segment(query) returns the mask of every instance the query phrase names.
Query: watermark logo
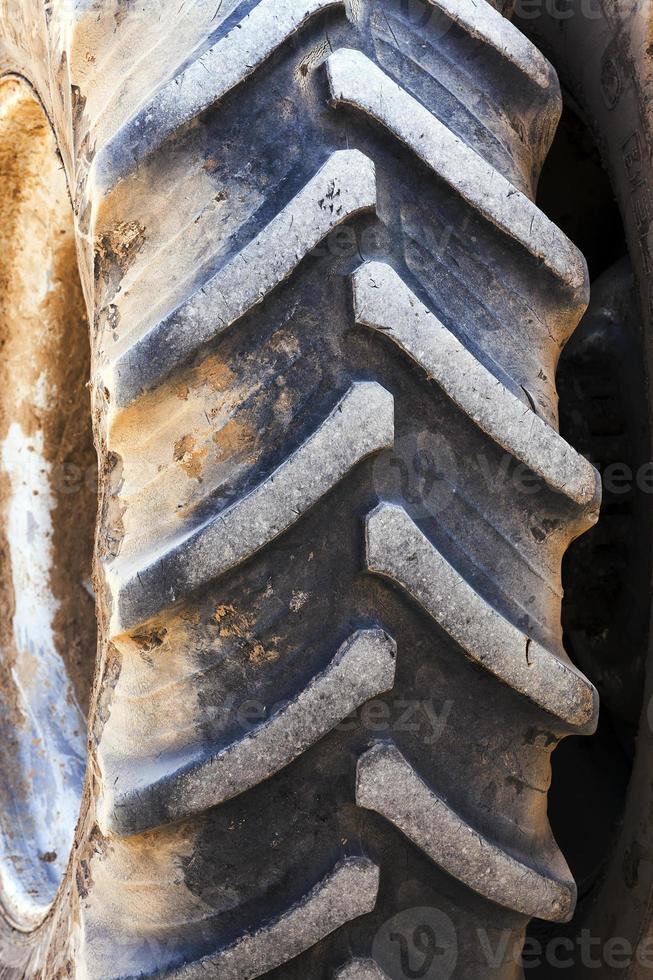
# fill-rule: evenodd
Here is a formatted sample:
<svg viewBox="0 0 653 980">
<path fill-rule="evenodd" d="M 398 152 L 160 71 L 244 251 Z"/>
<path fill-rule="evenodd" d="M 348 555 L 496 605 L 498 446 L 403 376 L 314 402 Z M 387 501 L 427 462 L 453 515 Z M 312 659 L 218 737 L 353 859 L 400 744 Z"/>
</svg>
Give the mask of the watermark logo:
<svg viewBox="0 0 653 980">
<path fill-rule="evenodd" d="M 409 434 L 396 440 L 393 454 L 383 453 L 376 458 L 373 474 L 374 485 L 381 498 L 390 494 L 400 500 L 414 521 L 439 514 L 452 503 L 457 483 L 458 466 L 456 456 L 444 434 L 423 431 Z"/>
<path fill-rule="evenodd" d="M 570 20 L 576 16 L 586 20 L 597 20 L 603 17 L 600 0 L 515 0 L 513 8 L 515 19 L 524 21 L 535 20 L 541 17 L 546 17 L 555 21 L 563 22 Z"/>
<path fill-rule="evenodd" d="M 374 960 L 385 973 L 394 980 L 449 980 L 453 975 L 458 959 L 458 948 L 456 930 L 450 918 L 442 910 L 426 907 L 416 907 L 402 911 L 383 924 L 373 942 L 372 952 Z"/>
</svg>

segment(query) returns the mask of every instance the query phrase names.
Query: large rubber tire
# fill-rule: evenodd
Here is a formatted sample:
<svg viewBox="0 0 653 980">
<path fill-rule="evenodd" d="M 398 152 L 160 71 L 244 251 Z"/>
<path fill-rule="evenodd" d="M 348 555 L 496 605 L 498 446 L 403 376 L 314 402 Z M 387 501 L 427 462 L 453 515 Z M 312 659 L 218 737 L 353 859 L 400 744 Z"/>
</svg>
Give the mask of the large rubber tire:
<svg viewBox="0 0 653 980">
<path fill-rule="evenodd" d="M 550 832 L 546 810 L 551 750 L 565 734 L 591 732 L 596 724 L 597 693 L 562 652 L 560 560 L 568 544 L 597 518 L 599 474 L 557 435 L 556 363 L 588 300 L 584 258 L 532 203 L 538 174 L 560 115 L 559 87 L 549 63 L 485 0 L 350 0 L 258 0 L 141 4 L 41 4 L 2 3 L 2 71 L 30 79 L 54 124 L 75 209 L 81 275 L 92 324 L 92 396 L 102 487 L 95 574 L 101 646 L 90 716 L 86 789 L 67 875 L 49 917 L 29 935 L 4 927 L 1 956 L 16 975 L 277 977 L 518 978 L 523 935 L 530 916 L 564 921 L 574 908 L 575 886 Z"/>
<path fill-rule="evenodd" d="M 542 15 L 523 25 L 556 61 L 567 93 L 585 121 L 601 153 L 621 213 L 639 302 L 641 337 L 635 339 L 631 330 L 630 347 L 642 358 L 640 371 L 629 370 L 628 382 L 637 408 L 624 413 L 633 431 L 638 425 L 645 444 L 643 458 L 650 461 L 653 420 L 650 402 L 653 324 L 653 168 L 650 149 L 653 138 L 651 16 L 650 5 L 631 0 L 616 5 L 602 1 L 586 6 L 573 0 L 562 18 Z M 653 764 L 653 683 L 650 619 L 651 520 L 650 493 L 646 479 L 649 466 L 644 462 L 630 505 L 629 530 L 641 537 L 640 549 L 632 549 L 628 560 L 636 578 L 624 580 L 622 604 L 628 627 L 619 621 L 620 608 L 594 652 L 593 672 L 612 711 L 636 730 L 634 758 L 623 809 L 601 878 L 589 890 L 569 931 L 574 940 L 581 932 L 591 937 L 597 951 L 618 943 L 618 955 L 603 961 L 601 976 L 636 980 L 653 975 L 653 788 L 650 775 Z M 620 373 L 629 363 L 618 348 L 610 351 L 611 383 L 627 389 Z M 581 959 L 576 951 L 573 968 L 579 979 L 596 975 L 595 955 Z"/>
</svg>

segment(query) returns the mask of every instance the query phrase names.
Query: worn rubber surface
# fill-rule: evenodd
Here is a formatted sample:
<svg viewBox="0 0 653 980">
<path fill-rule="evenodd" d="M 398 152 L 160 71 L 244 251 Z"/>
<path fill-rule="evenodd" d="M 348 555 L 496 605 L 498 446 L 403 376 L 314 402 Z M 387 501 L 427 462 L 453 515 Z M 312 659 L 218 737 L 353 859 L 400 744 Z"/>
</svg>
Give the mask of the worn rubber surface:
<svg viewBox="0 0 653 980">
<path fill-rule="evenodd" d="M 423 977 L 518 978 L 519 951 L 529 917 L 566 920 L 574 908 L 575 887 L 545 815 L 550 752 L 564 735 L 594 730 L 597 694 L 561 650 L 560 563 L 567 545 L 597 518 L 599 475 L 557 433 L 556 363 L 588 300 L 587 270 L 579 253 L 533 204 L 534 188 L 561 109 L 557 80 L 548 62 L 490 3 L 461 0 L 412 5 L 398 0 L 216 0 L 191 4 L 81 4 L 18 24 L 6 5 L 3 66 L 33 79 L 58 132 L 77 219 L 82 277 L 93 322 L 92 392 L 103 483 L 96 572 L 102 645 L 90 724 L 88 785 L 69 873 L 53 913 L 37 934 L 2 937 L 5 962 L 33 974 L 250 978 L 404 977 L 415 956 Z"/>
<path fill-rule="evenodd" d="M 648 439 L 651 431 L 650 394 L 653 306 L 653 240 L 650 233 L 653 214 L 653 167 L 651 163 L 653 72 L 653 28 L 650 5 L 635 0 L 614 4 L 600 0 L 587 18 L 578 3 L 571 3 L 565 23 L 542 16 L 527 27 L 555 60 L 567 91 L 579 107 L 598 146 L 620 208 L 639 300 L 645 357 L 642 374 L 630 371 L 629 385 L 644 386 L 649 403 Z M 604 977 L 637 980 L 653 976 L 653 863 L 653 838 L 651 769 L 653 765 L 653 677 L 650 648 L 650 535 L 645 536 L 646 555 L 631 557 L 632 565 L 642 570 L 623 601 L 630 620 L 620 637 L 619 654 L 610 664 L 611 647 L 604 643 L 599 651 L 605 659 L 595 664 L 605 676 L 605 693 L 620 714 L 637 727 L 636 750 L 622 818 L 610 851 L 605 872 L 573 924 L 574 934 L 583 929 L 603 946 L 616 938 L 625 945 L 626 953 L 601 967 Z M 637 493 L 637 504 L 643 513 L 630 519 L 635 527 L 646 528 L 650 513 L 649 493 Z M 635 639 L 628 635 L 634 621 L 641 623 L 641 606 L 648 601 L 648 632 L 641 627 Z M 578 961 L 573 970 L 581 978 L 597 975 L 594 968 Z M 620 368 L 621 351 L 611 354 L 613 379 Z M 651 460 L 651 445 L 646 446 L 646 459 Z M 624 645 L 630 645 L 628 657 L 623 655 Z"/>
</svg>

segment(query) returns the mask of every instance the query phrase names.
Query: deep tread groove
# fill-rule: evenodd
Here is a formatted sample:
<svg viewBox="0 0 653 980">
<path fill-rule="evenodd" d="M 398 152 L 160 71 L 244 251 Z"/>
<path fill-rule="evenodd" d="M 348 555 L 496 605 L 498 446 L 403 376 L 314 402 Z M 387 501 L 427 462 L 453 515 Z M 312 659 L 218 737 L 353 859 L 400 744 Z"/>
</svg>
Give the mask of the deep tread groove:
<svg viewBox="0 0 653 980">
<path fill-rule="evenodd" d="M 394 681 L 396 644 L 381 630 L 356 632 L 342 646 L 334 659 L 321 674 L 313 678 L 300 694 L 269 719 L 239 740 L 214 753 L 203 752 L 199 758 L 182 767 L 176 762 L 173 770 L 148 779 L 146 759 L 120 780 L 120 792 L 103 801 L 105 832 L 132 834 L 180 819 L 223 802 L 268 778 L 295 758 L 368 700 L 391 689 Z M 107 786 L 116 787 L 110 760 L 105 766 Z M 129 786 L 130 777 L 139 781 Z"/>
<path fill-rule="evenodd" d="M 369 261 L 354 274 L 354 302 L 357 322 L 382 332 L 393 341 L 445 390 L 449 397 L 498 443 L 540 476 L 556 491 L 569 497 L 579 506 L 588 510 L 587 527 L 595 523 L 600 503 L 601 488 L 600 476 L 590 463 L 565 442 L 556 430 L 537 415 L 532 399 L 528 397 L 529 411 L 525 411 L 523 402 L 509 390 L 455 338 L 417 298 L 389 265 Z"/>
<path fill-rule="evenodd" d="M 113 636 L 140 625 L 160 610 L 244 561 L 287 529 L 321 497 L 346 475 L 351 468 L 371 454 L 393 444 L 393 396 L 375 382 L 357 382 L 352 386 L 314 433 L 263 482 L 246 496 L 158 555 L 132 560 L 123 569 L 119 557 L 108 569 L 117 601 L 112 620 Z"/>
<path fill-rule="evenodd" d="M 114 135 L 110 143 L 96 158 L 95 173 L 105 192 L 170 135 L 218 102 L 255 72 L 270 56 L 311 18 L 324 11 L 344 4 L 344 0 L 303 0 L 299 4 L 294 0 L 262 0 L 220 40 L 178 73 Z"/>
<path fill-rule="evenodd" d="M 530 699 L 570 728 L 591 732 L 596 728 L 598 712 L 597 695 L 593 686 L 568 660 L 562 651 L 554 653 L 534 641 L 473 589 L 417 527 L 403 508 L 396 505 L 381 504 L 366 519 L 366 558 L 369 571 L 386 576 L 406 590 L 460 645 L 466 655 L 514 689 Z"/>
<path fill-rule="evenodd" d="M 472 38 L 491 48 L 517 70 L 522 84 L 547 91 L 551 83 L 551 67 L 543 56 L 526 40 L 525 36 L 488 3 L 479 4 L 471 0 L 427 0 L 433 7 L 440 11 L 467 33 Z"/>
<path fill-rule="evenodd" d="M 124 407 L 140 395 L 154 387 L 203 345 L 243 317 L 292 274 L 301 261 L 338 225 L 362 211 L 374 209 L 376 201 L 374 164 L 357 150 L 344 150 L 335 152 L 301 191 L 256 237 L 180 307 L 135 339 L 132 331 L 114 353 L 112 362 L 105 375 L 105 383 L 115 391 L 117 406 Z"/>
<path fill-rule="evenodd" d="M 294 957 L 345 923 L 371 910 L 374 906 L 378 892 L 379 870 L 371 861 L 363 858 L 350 858 L 340 863 L 328 877 L 319 882 L 303 900 L 275 921 L 263 926 L 260 930 L 241 937 L 230 947 L 179 969 L 164 974 L 172 980 L 200 980 L 210 971 L 223 980 L 253 980 Z"/>
<path fill-rule="evenodd" d="M 564 861 L 559 860 L 545 872 L 546 860 L 543 855 L 531 855 L 540 867 L 534 867 L 491 842 L 450 808 L 444 800 L 426 786 L 414 769 L 393 745 L 378 744 L 359 759 L 356 794 L 359 805 L 376 811 L 384 816 L 428 854 L 430 858 L 450 874 L 490 900 L 530 916 L 556 921 L 566 921 L 571 917 L 576 899 L 576 886 Z"/>
<path fill-rule="evenodd" d="M 355 50 L 339 49 L 326 62 L 334 105 L 349 105 L 366 113 L 386 127 L 456 191 L 480 215 L 510 238 L 554 277 L 569 295 L 572 306 L 581 311 L 586 307 L 589 295 L 587 269 L 584 258 L 572 243 L 530 200 L 456 137 L 434 116 L 364 55 Z"/>
<path fill-rule="evenodd" d="M 596 726 L 596 691 L 563 655 L 560 632 L 560 560 L 567 543 L 596 518 L 599 490 L 596 472 L 557 434 L 556 360 L 588 301 L 587 269 L 581 255 L 531 200 L 560 110 L 559 86 L 549 63 L 486 0 L 429 0 L 434 19 L 417 26 L 401 0 L 252 0 L 181 5 L 161 0 L 161 32 L 100 12 L 90 28 L 85 4 L 69 60 L 73 148 L 81 160 L 71 173 L 96 343 L 93 382 L 105 487 L 99 539 L 98 596 L 105 631 L 91 741 L 92 803 L 72 887 L 79 891 L 74 932 L 90 980 L 151 976 L 245 980 L 271 972 L 285 980 L 381 980 L 388 969 L 373 940 L 401 909 L 438 906 L 456 928 L 461 976 L 489 980 L 478 935 L 523 936 L 528 917 L 568 918 L 576 891 L 547 825 L 549 755 L 560 738 Z M 264 708 L 250 728 L 227 714 L 250 699 Z M 415 724 L 398 724 L 398 705 L 421 705 Z M 536 487 L 521 494 L 510 481 L 521 466 Z M 493 968 L 491 980 L 513 980 L 513 959 Z M 113 58 L 128 71 L 109 86 Z M 65 975 L 61 957 L 43 975 Z M 390 719 L 380 737 L 374 711 Z"/>
</svg>

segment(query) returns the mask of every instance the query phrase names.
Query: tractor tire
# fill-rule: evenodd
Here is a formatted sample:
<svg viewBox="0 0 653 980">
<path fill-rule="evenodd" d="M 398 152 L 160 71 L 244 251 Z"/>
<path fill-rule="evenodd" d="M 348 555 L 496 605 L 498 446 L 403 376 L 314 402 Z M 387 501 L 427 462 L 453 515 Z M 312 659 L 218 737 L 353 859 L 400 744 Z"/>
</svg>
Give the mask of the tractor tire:
<svg viewBox="0 0 653 980">
<path fill-rule="evenodd" d="M 603 0 L 587 5 L 571 0 L 563 17 L 543 14 L 521 24 L 547 52 L 559 70 L 567 98 L 586 125 L 598 149 L 620 211 L 627 244 L 639 330 L 627 326 L 633 316 L 620 309 L 621 328 L 604 332 L 602 402 L 617 392 L 622 405 L 624 445 L 642 443 L 641 466 L 630 470 L 639 475 L 631 500 L 621 497 L 622 523 L 631 537 L 639 538 L 639 547 L 622 538 L 622 553 L 628 553 L 628 573 L 613 576 L 614 587 L 623 590 L 612 616 L 583 659 L 612 715 L 633 729 L 629 781 L 621 799 L 617 824 L 598 880 L 589 888 L 568 931 L 576 951 L 573 967 L 575 977 L 596 976 L 597 953 L 615 946 L 618 955 L 603 958 L 601 976 L 609 980 L 643 980 L 653 975 L 653 789 L 650 776 L 653 764 L 653 674 L 651 654 L 651 503 L 647 474 L 651 472 L 653 421 L 650 398 L 653 349 L 653 168 L 650 149 L 653 136 L 653 55 L 650 5 L 631 0 L 616 5 Z M 594 954 L 583 959 L 578 953 L 577 937 L 582 933 L 592 939 Z M 555 970 L 544 971 L 541 976 L 554 976 Z"/>
<path fill-rule="evenodd" d="M 557 433 L 557 358 L 588 304 L 588 271 L 582 255 L 534 204 L 537 179 L 562 111 L 559 85 L 551 65 L 502 13 L 507 4 L 473 0 L 224 0 L 50 3 L 0 0 L 1 83 L 40 103 L 52 126 L 72 204 L 79 276 L 90 323 L 91 417 L 98 458 L 99 504 L 93 579 L 100 641 L 89 701 L 85 775 L 72 844 L 55 893 L 22 921 L 10 902 L 18 864 L 28 876 L 62 861 L 61 853 L 11 841 L 10 813 L 2 823 L 0 976 L 286 978 L 442 978 L 516 980 L 529 919 L 567 920 L 574 910 L 576 887 L 546 818 L 551 751 L 565 735 L 592 733 L 597 723 L 597 691 L 563 653 L 561 627 L 561 561 L 568 544 L 596 521 L 600 503 L 599 474 Z M 46 785 L 35 766 L 58 767 L 56 738 L 32 757 L 22 784 Z M 16 686 L 14 729 L 27 732 L 32 688 L 18 685 L 14 668 L 4 682 Z M 12 800 L 14 764 L 3 771 L 3 799 Z M 13 128 L 5 127 L 1 158 L 11 158 Z M 72 678 L 61 711 L 80 702 Z M 18 175 L 15 200 L 31 200 Z M 43 649 L 27 644 L 41 670 Z M 18 561 L 9 540 L 4 564 Z"/>
</svg>

